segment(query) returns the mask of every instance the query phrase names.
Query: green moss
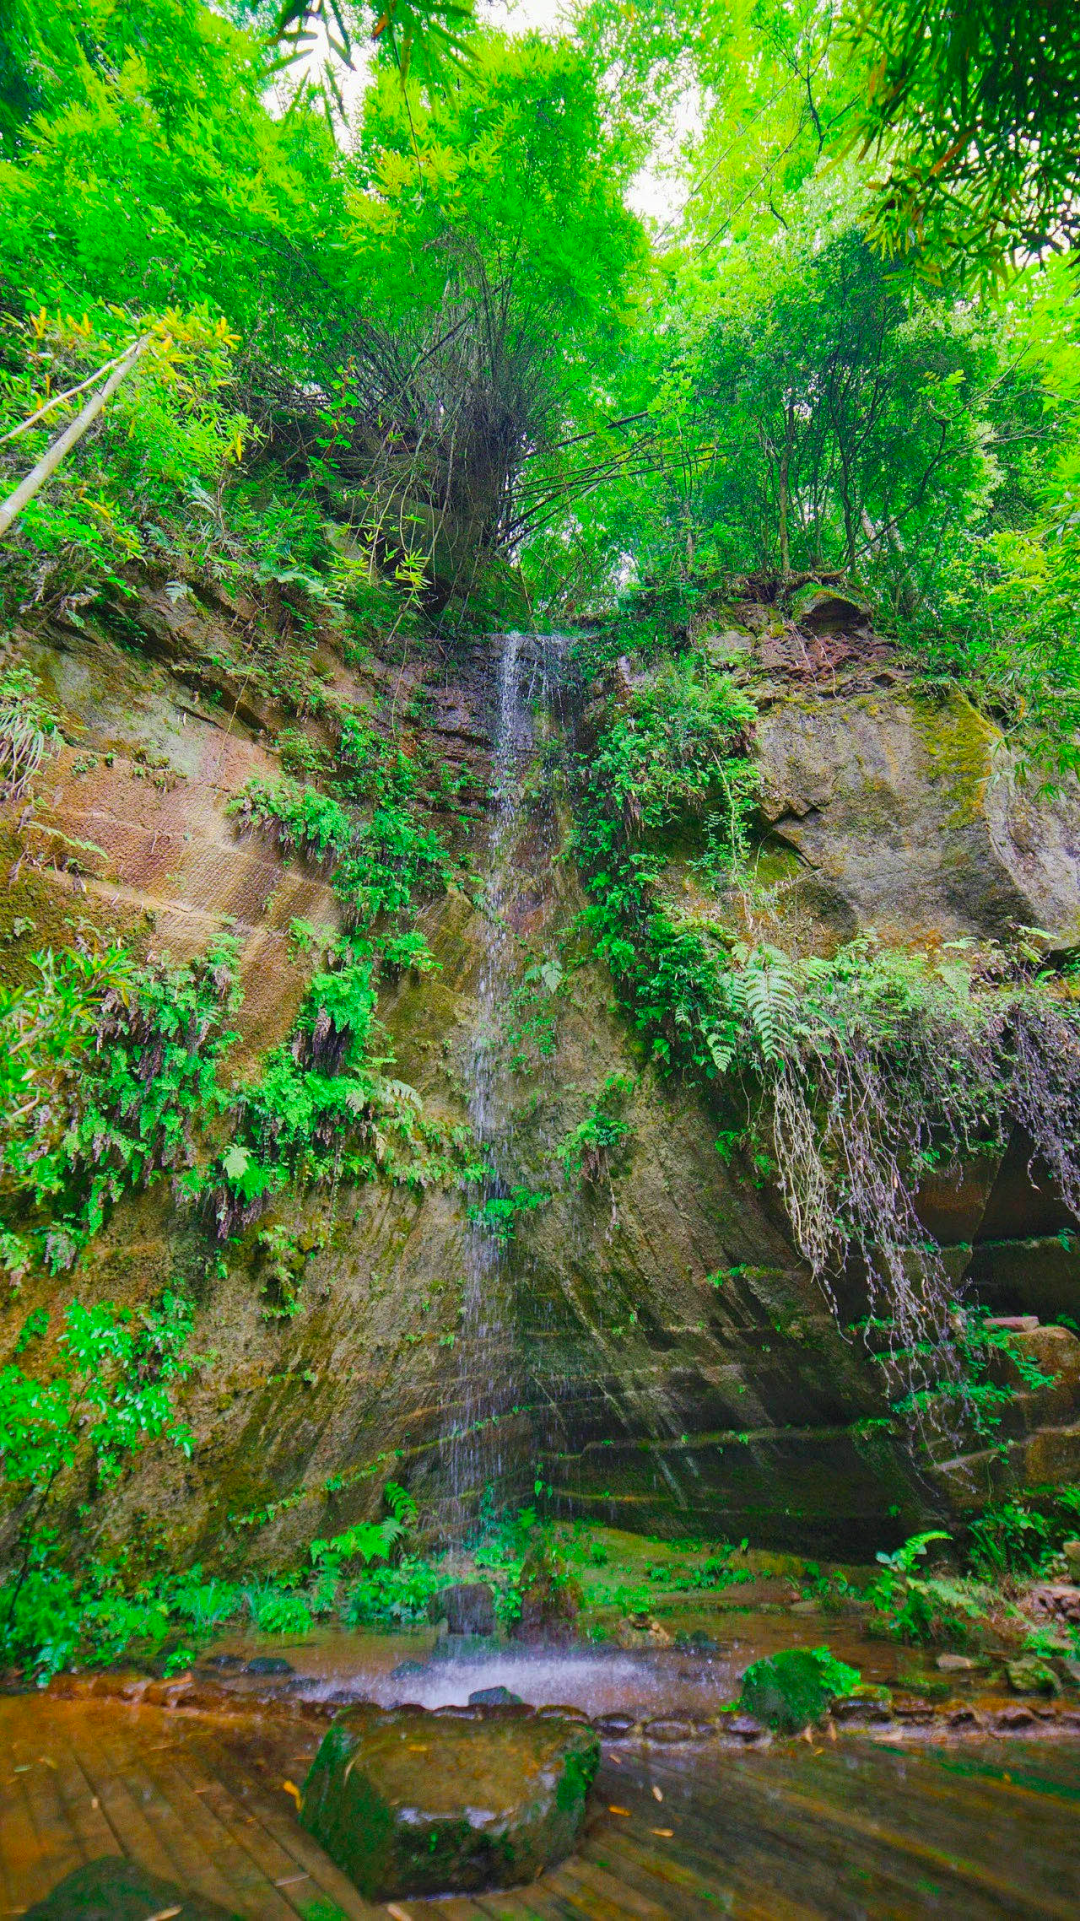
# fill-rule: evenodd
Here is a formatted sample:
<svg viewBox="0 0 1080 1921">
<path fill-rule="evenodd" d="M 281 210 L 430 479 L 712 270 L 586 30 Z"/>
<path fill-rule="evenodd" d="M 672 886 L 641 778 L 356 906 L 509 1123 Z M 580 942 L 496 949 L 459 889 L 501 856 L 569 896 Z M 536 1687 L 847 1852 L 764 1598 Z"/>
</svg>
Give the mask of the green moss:
<svg viewBox="0 0 1080 1921">
<path fill-rule="evenodd" d="M 944 824 L 953 828 L 977 824 L 984 816 L 986 791 L 992 774 L 994 749 L 1000 737 L 994 728 L 962 693 L 953 690 L 945 701 L 936 701 L 928 696 L 908 696 L 912 723 L 930 762 L 930 779 L 941 783 L 950 812 Z"/>
</svg>

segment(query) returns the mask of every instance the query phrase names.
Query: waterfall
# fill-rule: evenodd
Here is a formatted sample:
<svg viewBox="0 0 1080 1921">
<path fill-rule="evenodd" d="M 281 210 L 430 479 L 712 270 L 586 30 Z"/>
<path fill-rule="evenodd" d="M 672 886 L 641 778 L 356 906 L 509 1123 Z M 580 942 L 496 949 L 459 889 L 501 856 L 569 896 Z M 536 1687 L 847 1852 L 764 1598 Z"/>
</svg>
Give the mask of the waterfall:
<svg viewBox="0 0 1080 1921">
<path fill-rule="evenodd" d="M 504 1463 L 498 1422 L 521 1398 L 521 1374 L 515 1351 L 509 1268 L 510 1242 L 485 1211 L 490 1203 L 506 1197 L 512 1185 L 513 1114 L 506 1074 L 500 1062 L 502 1016 L 516 972 L 518 949 L 512 921 L 527 884 L 514 858 L 523 823 L 522 780 L 536 746 L 534 712 L 548 700 L 560 643 L 514 632 L 503 635 L 499 658 L 492 755 L 492 812 L 478 997 L 478 1017 L 471 1050 L 469 1114 L 477 1145 L 489 1172 L 474 1202 L 465 1241 L 465 1279 L 461 1319 L 458 1411 L 450 1458 L 450 1481 L 459 1507 L 470 1508 L 488 1483 L 498 1482 Z"/>
</svg>

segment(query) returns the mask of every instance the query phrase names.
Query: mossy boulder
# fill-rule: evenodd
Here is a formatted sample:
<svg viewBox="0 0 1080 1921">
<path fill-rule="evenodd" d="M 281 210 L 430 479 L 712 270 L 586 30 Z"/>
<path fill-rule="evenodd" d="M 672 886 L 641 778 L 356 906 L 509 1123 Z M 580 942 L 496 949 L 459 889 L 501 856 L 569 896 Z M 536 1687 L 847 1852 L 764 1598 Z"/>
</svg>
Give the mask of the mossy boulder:
<svg viewBox="0 0 1080 1921">
<path fill-rule="evenodd" d="M 22 1911 L 28 1921 L 147 1921 L 148 1916 L 169 1915 L 179 1921 L 233 1921 L 228 1910 L 198 1895 L 190 1894 L 146 1871 L 139 1864 L 119 1856 L 104 1856 L 71 1872 L 43 1900 Z"/>
<path fill-rule="evenodd" d="M 382 1710 L 366 1703 L 342 1714 L 324 1737 L 304 1787 L 300 1821 L 368 1899 L 381 1902 L 399 1897 L 475 1892 L 527 1882 L 572 1851 L 582 1824 L 587 1796 L 599 1763 L 599 1741 L 591 1728 L 571 1718 L 510 1705 L 429 1711 L 415 1707 Z"/>
<path fill-rule="evenodd" d="M 564 1643 L 574 1638 L 583 1601 L 582 1588 L 564 1561 L 548 1543 L 540 1542 L 529 1549 L 522 1566 L 518 1584 L 521 1606 L 520 1614 L 512 1629 L 515 1638 L 531 1641 Z"/>
<path fill-rule="evenodd" d="M 1055 1694 L 1061 1692 L 1061 1682 L 1047 1662 L 1033 1655 L 1027 1655 L 1006 1662 L 1005 1667 L 1010 1688 L 1018 1694 L 1043 1695 Z"/>
<path fill-rule="evenodd" d="M 859 1682 L 859 1671 L 835 1659 L 827 1648 L 784 1650 L 752 1664 L 744 1673 L 739 1705 L 745 1712 L 780 1733 L 794 1734 L 824 1717 L 834 1699 L 848 1695 Z"/>
</svg>

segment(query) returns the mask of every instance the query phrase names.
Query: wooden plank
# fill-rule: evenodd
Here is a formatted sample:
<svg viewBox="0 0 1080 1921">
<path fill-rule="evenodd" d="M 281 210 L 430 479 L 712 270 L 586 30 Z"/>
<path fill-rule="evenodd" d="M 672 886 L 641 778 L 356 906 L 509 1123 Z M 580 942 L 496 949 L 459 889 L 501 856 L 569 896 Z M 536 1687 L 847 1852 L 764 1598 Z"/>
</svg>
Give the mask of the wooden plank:
<svg viewBox="0 0 1080 1921">
<path fill-rule="evenodd" d="M 123 1851 L 99 1804 L 95 1806 L 95 1799 L 71 1745 L 70 1714 L 58 1719 L 54 1732 L 52 1752 L 57 1762 L 57 1789 L 63 1800 L 71 1826 L 78 1839 L 83 1858 L 86 1862 Z"/>
<path fill-rule="evenodd" d="M 37 1840 L 27 1803 L 20 1786 L 21 1774 L 14 1771 L 30 1764 L 28 1753 L 18 1734 L 14 1701 L 0 1701 L 0 1753 L 3 1757 L 0 1779 L 0 1865 L 6 1913 L 22 1914 L 33 1898 L 24 1891 L 32 1885 L 37 1849 Z"/>
<path fill-rule="evenodd" d="M 198 1752 L 202 1765 L 214 1772 L 226 1775 L 232 1783 L 245 1789 L 243 1802 L 270 1836 L 293 1858 L 298 1868 L 308 1870 L 317 1888 L 342 1909 L 348 1921 L 386 1921 L 385 1909 L 367 1903 L 351 1882 L 286 1810 L 274 1805 L 270 1784 L 253 1777 L 237 1759 L 230 1745 L 223 1760 L 217 1730 L 211 1731 L 204 1725 L 192 1730 L 192 1745 Z"/>
<path fill-rule="evenodd" d="M 477 1897 L 485 1921 L 581 1921 L 578 1912 L 569 1905 L 565 1898 L 549 1885 L 549 1877 L 545 1875 L 530 1885 L 528 1890 L 511 1890 L 486 1894 Z"/>
<path fill-rule="evenodd" d="M 430 1899 L 426 1897 L 418 1899 L 403 1896 L 400 1901 L 392 1904 L 398 1915 L 408 1915 L 408 1921 L 441 1921 L 442 1916 L 447 1921 L 488 1921 L 490 1910 L 473 1899 L 459 1896 L 438 1896 Z"/>
<path fill-rule="evenodd" d="M 31 1802 L 24 1785 L 24 1777 L 21 1772 L 10 1780 L 7 1790 L 6 1851 L 9 1859 L 12 1896 L 10 1910 L 14 1915 L 23 1912 L 26 1906 L 44 1896 L 73 1862 L 67 1861 L 60 1874 L 51 1872 L 55 1854 L 43 1856 L 40 1834 L 34 1818 Z"/>
<path fill-rule="evenodd" d="M 177 1849 L 175 1834 L 161 1820 L 155 1798 L 141 1789 L 134 1790 L 126 1770 L 114 1769 L 108 1744 L 102 1740 L 103 1726 L 100 1716 L 94 1725 L 83 1719 L 73 1733 L 73 1748 L 81 1768 L 119 1842 L 122 1852 L 160 1878 L 184 1886 L 186 1881 L 185 1849 Z M 232 1903 L 227 1885 L 216 1876 L 212 1898 Z M 198 1891 L 211 1895 L 209 1886 Z"/>
<path fill-rule="evenodd" d="M 561 1879 L 581 1883 L 583 1887 L 595 1892 L 595 1897 L 613 1905 L 618 1913 L 637 1917 L 639 1921 L 666 1921 L 665 1911 L 659 1903 L 640 1893 L 597 1862 L 577 1853 L 561 1864 L 557 1872 Z"/>
<path fill-rule="evenodd" d="M 978 1831 L 970 1820 L 943 1845 L 940 1835 L 927 1835 L 927 1818 L 933 1797 L 925 1796 L 911 1811 L 923 1831 L 906 1832 L 895 1824 L 899 1805 L 882 1782 L 872 1815 L 846 1801 L 841 1805 L 829 1798 L 829 1768 L 811 1773 L 809 1759 L 786 1773 L 773 1768 L 764 1771 L 746 1770 L 737 1777 L 739 1788 L 755 1797 L 762 1824 L 777 1847 L 790 1846 L 797 1836 L 803 1849 L 812 1836 L 813 1847 L 807 1850 L 819 1872 L 829 1855 L 847 1865 L 860 1853 L 882 1881 L 892 1880 L 902 1892 L 925 1874 L 940 1876 L 959 1900 L 962 1890 L 968 1902 L 980 1896 L 993 1911 L 1049 1917 L 1056 1921 L 1076 1921 L 1076 1894 L 1061 1895 L 1049 1888 L 1033 1891 L 1027 1861 L 1016 1860 L 1017 1877 L 1009 1871 L 1008 1850 L 999 1850 L 993 1864 L 975 1859 L 969 1851 Z M 729 1806 L 717 1788 L 706 1788 L 699 1799 L 717 1809 Z M 657 1772 L 686 1780 L 681 1770 L 657 1762 Z M 993 1806 L 987 1809 L 987 1822 L 993 1822 Z M 846 1774 L 839 1784 L 850 1792 Z M 777 1819 L 781 1805 L 785 1818 Z M 765 1864 L 771 1858 L 761 1850 Z"/>
<path fill-rule="evenodd" d="M 208 1865 L 227 1887 L 226 1906 L 236 1907 L 261 1921 L 295 1921 L 297 1910 L 275 1884 L 274 1879 L 253 1857 L 250 1851 L 239 1846 L 228 1823 L 222 1820 L 214 1808 L 205 1806 L 210 1794 L 200 1794 L 187 1776 L 175 1751 L 140 1756 L 145 1773 L 185 1840 L 190 1887 L 209 1893 L 207 1871 Z"/>
<path fill-rule="evenodd" d="M 620 1902 L 614 1902 L 603 1888 L 599 1879 L 594 1880 L 592 1875 L 600 1873 L 588 1862 L 581 1863 L 582 1871 L 574 1875 L 565 1861 L 545 1876 L 545 1890 L 549 1898 L 559 1903 L 561 1912 L 574 1917 L 588 1916 L 590 1921 L 629 1921 L 630 1911 Z"/>
<path fill-rule="evenodd" d="M 477 1895 L 478 1910 L 486 1921 L 550 1921 L 569 1913 L 566 1903 L 547 1885 L 549 1876 L 545 1874 L 525 1888 Z"/>
<path fill-rule="evenodd" d="M 682 1848 L 669 1855 L 661 1855 L 628 1833 L 619 1835 L 617 1850 L 609 1841 L 608 1856 L 611 1872 L 626 1875 L 641 1892 L 653 1892 L 671 1915 L 690 1917 L 714 1916 L 725 1911 L 717 1896 L 721 1885 L 713 1863 L 713 1873 L 703 1877 L 687 1860 Z M 781 1899 L 775 1901 L 770 1893 L 767 1904 L 753 1902 L 736 1907 L 736 1891 L 729 1883 L 721 1892 L 731 1901 L 726 1912 L 740 1914 L 744 1921 L 807 1921 L 808 1909 L 795 1909 Z M 593 1847 L 587 1846 L 585 1852 L 591 1857 Z"/>
<path fill-rule="evenodd" d="M 207 1765 L 197 1743 L 191 1742 L 178 1749 L 171 1758 L 171 1764 L 181 1771 L 208 1810 L 219 1820 L 235 1846 L 247 1853 L 288 1905 L 292 1913 L 304 1916 L 320 1887 L 310 1871 L 299 1863 L 294 1852 L 269 1830 L 251 1809 L 251 1798 L 235 1780 L 228 1784 Z"/>
<path fill-rule="evenodd" d="M 77 1835 L 70 1822 L 56 1783 L 56 1770 L 51 1755 L 40 1751 L 29 1767 L 18 1779 L 36 1841 L 36 1854 L 31 1885 L 39 1890 L 38 1899 L 83 1863 L 83 1854 Z"/>
</svg>

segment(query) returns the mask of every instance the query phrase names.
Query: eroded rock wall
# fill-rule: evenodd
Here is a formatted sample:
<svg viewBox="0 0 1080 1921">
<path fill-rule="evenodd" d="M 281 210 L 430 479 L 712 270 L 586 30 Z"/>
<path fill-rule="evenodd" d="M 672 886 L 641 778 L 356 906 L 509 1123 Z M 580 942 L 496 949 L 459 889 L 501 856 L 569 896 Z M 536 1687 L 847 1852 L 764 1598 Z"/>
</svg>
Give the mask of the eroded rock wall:
<svg viewBox="0 0 1080 1921">
<path fill-rule="evenodd" d="M 581 901 L 558 806 L 539 788 L 518 821 L 511 925 L 521 966 L 557 956 L 562 979 L 544 1006 L 552 1043 L 511 1072 L 510 1005 L 500 1042 L 515 1169 L 552 1199 L 518 1222 L 483 1316 L 468 1312 L 468 1197 L 453 1189 L 370 1184 L 289 1202 L 290 1224 L 326 1226 L 294 1321 L 267 1321 L 252 1228 L 214 1264 L 207 1222 L 177 1207 L 166 1183 L 123 1203 L 73 1274 L 31 1280 L 3 1316 L 5 1353 L 29 1309 L 72 1296 L 144 1303 L 179 1276 L 200 1301 L 195 1346 L 216 1356 L 186 1391 L 197 1446 L 191 1462 L 155 1450 L 121 1488 L 107 1522 L 211 1563 L 296 1561 L 310 1539 L 375 1510 L 386 1478 L 407 1479 L 437 1530 L 471 1510 L 489 1480 L 499 1499 L 526 1500 L 539 1476 L 563 1505 L 654 1532 L 750 1535 L 756 1543 L 862 1555 L 954 1502 L 983 1498 L 1011 1474 L 1070 1479 L 1080 1463 L 1070 1397 L 1025 1406 L 1008 1456 L 935 1487 L 915 1476 L 876 1427 L 882 1393 L 794 1252 L 773 1197 L 717 1153 L 718 1111 L 642 1063 L 576 926 Z M 123 643 L 105 630 L 53 628 L 25 642 L 25 654 L 62 716 L 69 744 L 37 779 L 35 808 L 9 807 L 2 825 L 10 884 L 0 895 L 0 952 L 16 975 L 30 947 L 63 940 L 80 914 L 185 959 L 227 928 L 240 938 L 243 994 L 235 1072 L 250 1075 L 295 1019 L 311 968 L 288 938 L 293 917 L 332 929 L 339 909 L 328 875 L 239 830 L 228 805 L 250 776 L 276 777 L 283 710 L 246 690 L 235 611 L 148 593 Z M 878 662 L 809 685 L 764 659 L 761 620 L 749 611 L 734 653 L 761 690 L 767 821 L 783 880 L 776 914 L 824 949 L 868 926 L 899 941 L 993 933 L 1022 918 L 1074 940 L 1080 903 L 1074 809 L 1016 793 L 992 730 L 958 697 L 932 709 Z M 402 1076 L 443 1124 L 467 1121 L 487 923 L 467 871 L 485 867 L 489 814 L 477 799 L 449 806 L 437 825 L 466 861 L 460 884 L 422 914 L 439 972 L 404 980 L 379 1003 Z M 1019 1167 L 970 1170 L 937 1196 L 942 1236 L 990 1301 L 1014 1311 L 1080 1308 L 1080 1277 L 1052 1197 L 1040 1213 L 1022 1154 Z M 407 736 L 483 790 L 490 775 L 497 640 L 448 653 L 431 643 L 350 669 L 326 642 L 316 649 L 323 681 L 376 714 L 410 714 Z M 558 1149 L 612 1073 L 627 1078 L 626 1137 L 606 1179 L 576 1183 L 561 1174 Z M 35 930 L 3 944 L 20 916 Z M 447 1437 L 472 1424 L 468 1446 Z"/>
</svg>

